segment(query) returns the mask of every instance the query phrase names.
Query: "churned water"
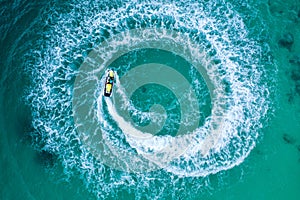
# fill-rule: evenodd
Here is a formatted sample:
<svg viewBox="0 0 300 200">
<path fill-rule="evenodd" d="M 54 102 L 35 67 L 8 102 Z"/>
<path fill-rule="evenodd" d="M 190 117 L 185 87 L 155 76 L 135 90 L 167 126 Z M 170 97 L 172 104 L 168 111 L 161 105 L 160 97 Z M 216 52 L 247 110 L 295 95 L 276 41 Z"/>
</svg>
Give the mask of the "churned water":
<svg viewBox="0 0 300 200">
<path fill-rule="evenodd" d="M 300 193 L 300 0 L 280 1 L 241 1 L 237 0 L 223 1 L 158 1 L 154 0 L 144 1 L 45 1 L 35 2 L 29 1 L 0 1 L 1 65 L 0 149 L 1 155 L 1 199 L 299 199 Z M 114 70 L 115 76 L 112 97 L 104 97 L 103 93 L 108 69 Z"/>
</svg>

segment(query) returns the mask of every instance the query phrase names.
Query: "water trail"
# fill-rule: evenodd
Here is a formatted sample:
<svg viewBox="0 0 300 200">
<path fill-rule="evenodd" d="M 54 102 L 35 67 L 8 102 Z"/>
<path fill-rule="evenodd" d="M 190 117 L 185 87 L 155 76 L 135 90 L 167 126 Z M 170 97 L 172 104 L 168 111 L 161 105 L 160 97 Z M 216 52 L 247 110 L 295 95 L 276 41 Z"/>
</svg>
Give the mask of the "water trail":
<svg viewBox="0 0 300 200">
<path fill-rule="evenodd" d="M 172 182 L 175 175 L 181 177 L 188 183 L 190 177 L 203 177 L 229 169 L 241 163 L 249 154 L 254 147 L 271 106 L 269 98 L 270 88 L 268 81 L 272 81 L 272 74 L 267 78 L 265 66 L 271 64 L 257 39 L 249 36 L 244 20 L 233 8 L 230 4 L 222 1 L 212 2 L 188 2 L 178 1 L 174 3 L 166 1 L 126 2 L 105 7 L 101 0 L 92 3 L 72 1 L 65 12 L 49 4 L 41 15 L 46 18 L 45 38 L 36 41 L 37 46 L 28 53 L 27 70 L 32 77 L 32 89 L 28 97 L 32 110 L 33 126 L 40 133 L 36 147 L 58 154 L 67 172 L 75 170 L 81 174 L 88 188 L 99 197 L 108 197 L 116 189 L 124 188 L 137 194 L 136 198 L 143 198 L 142 191 L 150 185 L 154 194 L 160 197 L 171 195 L 172 188 L 176 190 L 183 185 Z M 105 70 L 109 67 L 115 69 L 117 77 L 113 90 L 112 100 L 102 97 Z M 152 66 L 162 72 L 159 76 L 150 75 Z M 155 188 L 153 184 L 161 184 L 163 189 Z M 177 135 L 173 136 L 169 135 L 174 129 Z M 162 130 L 166 135 L 155 135 Z M 138 105 L 140 97 L 145 104 Z M 146 71 L 150 72 L 148 77 L 142 73 Z M 172 187 L 164 182 L 171 181 Z M 149 96 L 143 99 L 149 91 Z M 150 53 L 143 57 L 145 52 Z"/>
</svg>

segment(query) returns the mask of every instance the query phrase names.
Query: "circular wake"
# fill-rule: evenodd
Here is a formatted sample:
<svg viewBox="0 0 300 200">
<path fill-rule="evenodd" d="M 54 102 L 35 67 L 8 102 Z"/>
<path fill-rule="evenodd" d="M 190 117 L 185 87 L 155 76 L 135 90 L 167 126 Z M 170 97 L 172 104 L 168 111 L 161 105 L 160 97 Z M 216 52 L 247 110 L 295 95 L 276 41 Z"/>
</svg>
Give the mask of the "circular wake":
<svg viewBox="0 0 300 200">
<path fill-rule="evenodd" d="M 35 59 L 31 65 L 31 71 L 34 84 L 28 98 L 31 103 L 34 118 L 33 125 L 39 133 L 37 141 L 39 147 L 59 155 L 66 169 L 79 171 L 90 190 L 96 192 L 99 197 L 111 193 L 114 188 L 124 188 L 129 191 L 143 191 L 143 185 L 153 184 L 151 180 L 164 184 L 164 180 L 180 177 L 202 177 L 232 168 L 242 162 L 254 147 L 270 107 L 265 65 L 261 46 L 255 38 L 250 37 L 242 18 L 232 8 L 230 4 L 221 2 L 216 5 L 212 3 L 180 2 L 176 3 L 156 2 L 132 3 L 128 2 L 104 9 L 97 3 L 80 6 L 75 2 L 68 12 L 49 18 L 49 22 L 55 21 L 54 25 L 49 24 L 46 41 L 41 41 L 45 48 L 34 50 Z M 116 76 L 112 97 L 108 98 L 103 96 L 104 85 L 107 69 L 114 69 Z M 158 196 L 162 192 L 158 191 L 152 194 Z M 80 9 L 84 15 L 77 15 Z M 136 188 L 140 182 L 142 186 Z"/>
</svg>

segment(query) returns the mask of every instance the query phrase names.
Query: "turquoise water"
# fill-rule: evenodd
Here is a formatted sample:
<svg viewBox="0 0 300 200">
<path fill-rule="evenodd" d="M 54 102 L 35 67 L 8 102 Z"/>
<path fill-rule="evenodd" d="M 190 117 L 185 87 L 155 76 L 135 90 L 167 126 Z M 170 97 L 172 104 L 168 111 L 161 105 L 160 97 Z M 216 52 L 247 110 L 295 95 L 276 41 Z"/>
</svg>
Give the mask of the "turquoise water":
<svg viewBox="0 0 300 200">
<path fill-rule="evenodd" d="M 46 2 L 17 1 L 0 3 L 1 63 L 1 101 L 0 138 L 1 199 L 299 199 L 300 193 L 300 50 L 300 2 L 295 0 L 285 1 L 144 1 L 96 1 L 92 2 L 74 1 L 67 2 L 56 1 Z M 112 98 L 102 97 L 105 70 L 111 67 L 116 73 Z"/>
</svg>

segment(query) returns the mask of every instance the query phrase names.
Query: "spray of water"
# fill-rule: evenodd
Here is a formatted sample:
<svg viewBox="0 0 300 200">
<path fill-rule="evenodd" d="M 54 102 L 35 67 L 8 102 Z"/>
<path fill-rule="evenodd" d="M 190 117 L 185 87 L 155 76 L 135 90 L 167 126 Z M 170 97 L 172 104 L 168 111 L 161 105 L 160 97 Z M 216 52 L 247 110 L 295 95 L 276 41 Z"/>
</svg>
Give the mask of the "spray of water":
<svg viewBox="0 0 300 200">
<path fill-rule="evenodd" d="M 101 2 L 88 3 L 75 1 L 63 12 L 49 5 L 46 9 L 46 13 L 45 39 L 36 41 L 41 45 L 29 53 L 35 57 L 28 62 L 28 71 L 32 76 L 32 87 L 27 99 L 31 104 L 33 116 L 33 126 L 37 130 L 36 147 L 58 154 L 67 172 L 78 171 L 88 188 L 99 197 L 114 196 L 117 189 L 136 193 L 135 198 L 141 198 L 147 193 L 147 198 L 177 195 L 171 192 L 177 190 L 192 181 L 189 177 L 203 177 L 240 165 L 254 147 L 270 107 L 269 96 L 269 87 L 266 82 L 266 72 L 262 48 L 255 38 L 250 37 L 242 18 L 229 3 L 219 2 L 125 2 L 107 7 L 103 7 Z M 103 97 L 103 85 L 108 67 L 116 71 L 116 80 L 112 98 Z M 165 55 L 173 60 L 165 60 L 157 55 Z M 165 97 L 157 91 L 164 91 Z M 206 183 L 197 182 L 200 187 Z M 144 192 L 151 188 L 151 194 Z M 142 98 L 145 105 L 139 104 Z"/>
</svg>

